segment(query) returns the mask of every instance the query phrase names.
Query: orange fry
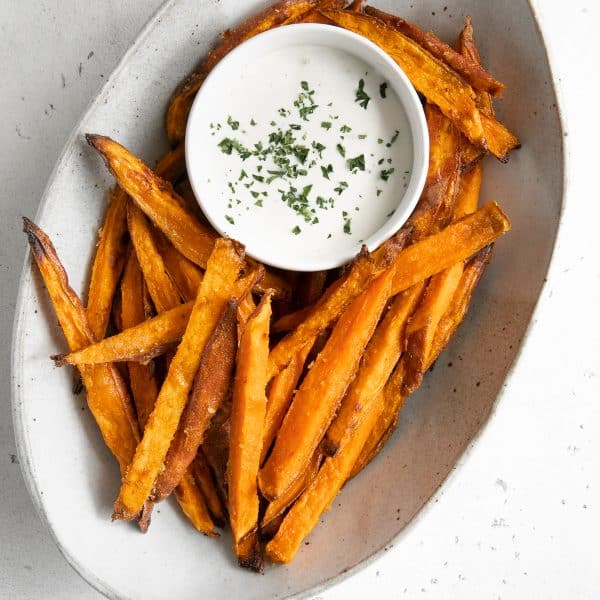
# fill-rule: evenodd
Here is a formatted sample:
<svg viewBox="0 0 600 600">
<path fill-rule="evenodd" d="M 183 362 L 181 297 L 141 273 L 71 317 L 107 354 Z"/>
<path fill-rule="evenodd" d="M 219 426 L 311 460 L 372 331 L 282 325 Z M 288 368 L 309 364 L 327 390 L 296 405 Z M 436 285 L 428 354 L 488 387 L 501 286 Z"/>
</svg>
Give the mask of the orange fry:
<svg viewBox="0 0 600 600">
<path fill-rule="evenodd" d="M 256 311 L 243 327 L 238 350 L 230 421 L 231 430 L 228 471 L 229 510 L 235 549 L 240 565 L 259 571 L 262 567 L 262 558 L 257 538 L 259 503 L 257 480 L 262 444 L 262 435 L 266 406 L 266 372 L 268 356 L 269 334 L 269 323 L 271 315 L 270 295 L 265 293 Z"/>
<path fill-rule="evenodd" d="M 356 372 L 363 352 L 372 335 L 389 296 L 394 270 L 390 268 L 376 279 L 363 294 L 356 299 L 341 316 L 334 327 L 329 339 L 309 370 L 293 400 L 281 426 L 271 453 L 259 475 L 260 488 L 263 495 L 271 500 L 280 496 L 300 477 L 334 417 L 340 402 Z"/>
<path fill-rule="evenodd" d="M 146 426 L 143 437 L 136 450 L 134 458 L 125 475 L 113 514 L 115 519 L 131 519 L 137 514 L 150 495 L 165 458 L 187 400 L 205 345 L 212 332 L 225 305 L 233 297 L 236 281 L 243 263 L 243 258 L 233 242 L 223 239 L 219 239 L 211 256 L 183 338 L 171 363 L 166 377 Z"/>
</svg>

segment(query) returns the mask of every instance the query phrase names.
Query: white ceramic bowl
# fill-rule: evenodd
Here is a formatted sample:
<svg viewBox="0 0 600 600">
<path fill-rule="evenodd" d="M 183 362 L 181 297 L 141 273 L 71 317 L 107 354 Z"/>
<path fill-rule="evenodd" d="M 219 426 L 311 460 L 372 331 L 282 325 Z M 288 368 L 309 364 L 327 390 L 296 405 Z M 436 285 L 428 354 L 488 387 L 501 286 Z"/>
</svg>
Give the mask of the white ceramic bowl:
<svg viewBox="0 0 600 600">
<path fill-rule="evenodd" d="M 424 185 L 429 160 L 429 138 L 423 108 L 415 90 L 405 74 L 392 59 L 370 40 L 342 28 L 320 24 L 297 24 L 270 30 L 252 38 L 231 51 L 211 72 L 196 95 L 189 117 L 186 133 L 186 159 L 188 176 L 196 197 L 205 215 L 222 235 L 234 237 L 244 244 L 249 255 L 262 262 L 280 268 L 302 271 L 325 270 L 345 264 L 357 255 L 363 242 L 371 251 L 398 231 L 414 209 Z M 208 124 L 223 114 L 224 96 L 232 94 L 228 90 L 250 85 L 276 85 L 285 73 L 264 73 L 264 81 L 248 81 L 243 84 L 236 83 L 262 58 L 283 49 L 298 46 L 317 46 L 341 51 L 360 60 L 394 91 L 407 118 L 410 133 L 403 136 L 412 152 L 412 163 L 406 189 L 393 198 L 393 214 L 361 240 L 342 234 L 331 240 L 310 228 L 304 228 L 302 235 L 290 235 L 289 231 L 297 222 L 297 217 L 281 203 L 267 200 L 263 208 L 250 212 L 245 220 L 236 219 L 235 232 L 226 220 L 222 192 L 226 187 L 224 162 L 219 160 L 214 137 Z M 304 185 L 322 181 L 320 170 L 314 169 L 315 176 L 306 178 Z M 365 198 L 363 209 L 369 209 L 369 199 Z"/>
</svg>

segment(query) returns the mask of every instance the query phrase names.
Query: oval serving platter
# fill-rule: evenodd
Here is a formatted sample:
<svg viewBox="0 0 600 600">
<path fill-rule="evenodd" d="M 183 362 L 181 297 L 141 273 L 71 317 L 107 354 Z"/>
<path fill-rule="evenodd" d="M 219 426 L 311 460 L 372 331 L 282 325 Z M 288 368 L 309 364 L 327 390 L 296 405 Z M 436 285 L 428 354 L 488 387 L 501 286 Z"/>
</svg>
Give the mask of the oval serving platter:
<svg viewBox="0 0 600 600">
<path fill-rule="evenodd" d="M 506 97 L 499 108 L 499 117 L 522 138 L 524 148 L 512 154 L 510 167 L 486 159 L 482 200 L 497 199 L 512 220 L 513 230 L 496 245 L 495 256 L 477 292 L 468 317 L 420 390 L 407 400 L 396 435 L 372 465 L 347 485 L 290 567 L 267 567 L 264 577 L 242 570 L 235 564 L 227 533 L 217 542 L 195 533 L 168 501 L 159 506 L 147 535 L 140 534 L 134 526 L 110 522 L 112 504 L 119 485 L 119 469 L 103 444 L 82 396 L 72 395 L 72 373 L 55 367 L 48 356 L 64 349 L 64 341 L 41 283 L 26 260 L 20 288 L 13 340 L 13 406 L 16 437 L 22 470 L 35 506 L 67 560 L 94 587 L 110 598 L 226 598 L 265 599 L 305 595 L 352 572 L 396 538 L 427 502 L 486 423 L 524 337 L 546 275 L 558 227 L 562 198 L 562 131 L 546 51 L 533 14 L 527 0 L 504 3 L 448 0 L 442 11 L 438 2 L 379 1 L 373 4 L 406 17 L 452 41 L 460 29 L 465 15 L 471 15 L 485 64 L 506 86 Z M 54 172 L 35 219 L 51 236 L 77 290 L 84 290 L 95 237 L 105 206 L 107 189 L 113 182 L 82 137 L 88 131 L 112 136 L 151 163 L 167 148 L 162 119 L 167 101 L 177 83 L 214 44 L 220 32 L 267 4 L 257 0 L 170 0 L 152 18 L 75 129 Z"/>
</svg>

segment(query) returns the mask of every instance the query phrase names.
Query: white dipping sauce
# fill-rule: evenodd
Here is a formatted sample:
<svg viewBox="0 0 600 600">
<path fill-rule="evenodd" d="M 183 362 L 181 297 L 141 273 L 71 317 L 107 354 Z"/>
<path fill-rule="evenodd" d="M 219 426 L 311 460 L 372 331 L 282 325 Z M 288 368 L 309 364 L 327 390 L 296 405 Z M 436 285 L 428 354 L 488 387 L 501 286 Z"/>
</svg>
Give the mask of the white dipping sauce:
<svg viewBox="0 0 600 600">
<path fill-rule="evenodd" d="M 202 149 L 202 200 L 214 225 L 228 236 L 244 241 L 244 231 L 252 230 L 253 254 L 258 257 L 277 257 L 277 248 L 293 246 L 306 260 L 317 262 L 330 244 L 345 244 L 351 256 L 386 222 L 400 202 L 408 183 L 413 160 L 410 126 L 404 109 L 394 90 L 373 67 L 346 52 L 326 46 L 296 45 L 264 54 L 236 77 L 220 84 L 217 112 L 202 116 L 198 130 Z M 361 79 L 363 93 L 358 92 Z"/>
</svg>

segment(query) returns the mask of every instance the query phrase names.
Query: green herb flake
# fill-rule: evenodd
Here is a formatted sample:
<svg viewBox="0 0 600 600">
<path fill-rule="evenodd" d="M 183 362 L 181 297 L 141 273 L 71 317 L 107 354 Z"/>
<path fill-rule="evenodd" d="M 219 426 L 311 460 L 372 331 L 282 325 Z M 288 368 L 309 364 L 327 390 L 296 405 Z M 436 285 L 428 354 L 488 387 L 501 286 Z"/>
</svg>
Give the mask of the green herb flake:
<svg viewBox="0 0 600 600">
<path fill-rule="evenodd" d="M 333 171 L 333 166 L 329 163 L 326 167 L 322 165 L 321 170 L 323 177 L 329 180 L 329 176 Z"/>
<path fill-rule="evenodd" d="M 340 181 L 338 185 L 334 190 L 336 192 L 340 195 L 342 194 L 344 190 L 348 188 L 348 185 L 346 181 Z"/>
<path fill-rule="evenodd" d="M 386 95 L 388 84 L 387 82 L 384 82 L 380 84 L 379 88 L 379 92 L 382 99 L 386 99 Z"/>
<path fill-rule="evenodd" d="M 250 125 L 252 126 L 256 126 L 257 124 L 257 123 L 254 119 L 253 117 L 250 121 Z"/>
<path fill-rule="evenodd" d="M 229 215 L 225 215 L 225 219 L 231 224 L 235 224 L 235 223 L 234 219 L 230 216 Z"/>
<path fill-rule="evenodd" d="M 322 121 L 321 123 L 321 127 L 327 130 L 328 130 L 331 128 L 332 124 L 331 122 L 327 121 Z"/>
<path fill-rule="evenodd" d="M 338 143 L 336 146 L 336 148 L 339 154 L 343 157 L 345 157 L 346 153 L 346 151 L 343 145 Z"/>
<path fill-rule="evenodd" d="M 400 130 L 396 130 L 394 134 L 390 140 L 390 142 L 386 144 L 386 147 L 390 147 L 394 144 L 398 137 L 400 132 L 398 131 Z"/>
<path fill-rule="evenodd" d="M 340 132 L 343 133 L 349 133 L 353 130 L 349 127 L 350 126 L 344 125 L 340 128 Z"/>
<path fill-rule="evenodd" d="M 350 218 L 345 218 L 343 228 L 344 233 L 349 235 L 352 233 L 351 229 L 351 225 L 352 219 Z"/>
<path fill-rule="evenodd" d="M 239 121 L 234 121 L 230 115 L 227 118 L 227 123 L 231 128 L 233 130 L 237 130 L 239 127 Z"/>
<path fill-rule="evenodd" d="M 322 159 L 322 153 L 326 148 L 326 146 L 318 142 L 314 141 L 312 143 L 312 147 L 318 154 L 320 159 L 321 157 Z"/>
<path fill-rule="evenodd" d="M 348 159 L 347 162 L 348 167 L 354 174 L 358 171 L 365 171 L 365 162 L 364 153 L 353 158 Z"/>
<path fill-rule="evenodd" d="M 358 138 L 362 140 L 367 138 L 367 134 L 360 134 L 359 133 Z"/>
<path fill-rule="evenodd" d="M 292 233 L 295 235 L 297 235 L 301 233 L 301 231 L 300 227 L 296 225 L 292 230 Z"/>
<path fill-rule="evenodd" d="M 381 189 L 377 188 L 376 189 L 376 196 L 379 197 L 381 195 L 382 191 Z"/>
<path fill-rule="evenodd" d="M 254 180 L 260 182 L 264 182 L 264 176 L 255 174 L 252 175 L 252 176 Z"/>
<path fill-rule="evenodd" d="M 361 78 L 358 83 L 358 88 L 355 93 L 355 100 L 360 106 L 366 110 L 371 97 L 365 92 L 364 87 L 365 84 L 363 79 Z"/>
<path fill-rule="evenodd" d="M 254 204 L 259 207 L 263 207 L 263 201 L 262 199 L 258 199 Z"/>
<path fill-rule="evenodd" d="M 394 168 L 391 168 L 386 170 L 382 170 L 380 173 L 380 178 L 385 181 L 387 182 L 391 174 L 393 174 L 395 170 Z"/>
</svg>

